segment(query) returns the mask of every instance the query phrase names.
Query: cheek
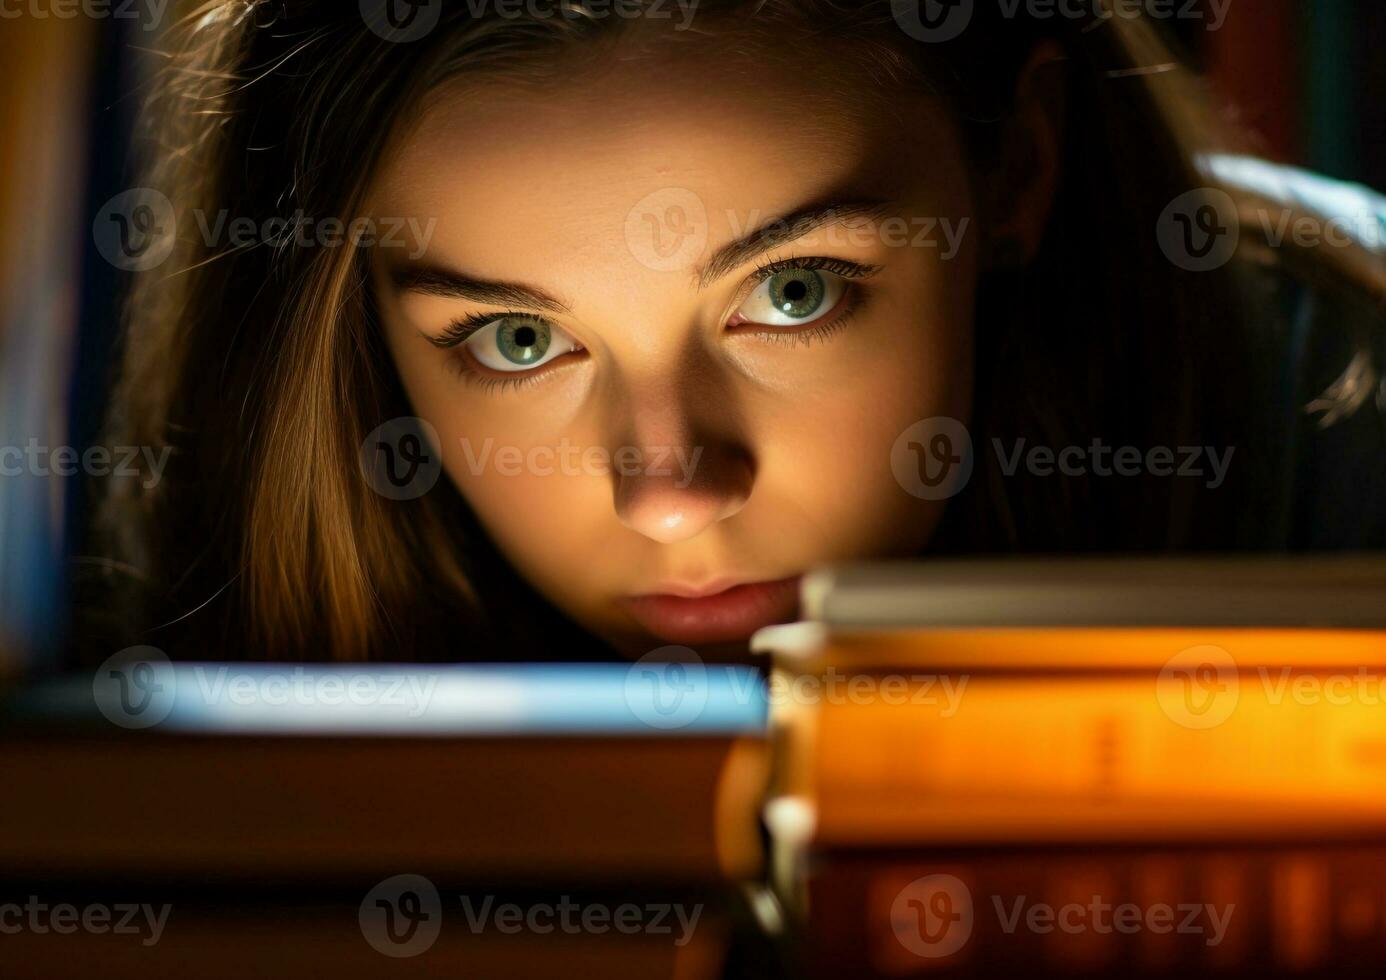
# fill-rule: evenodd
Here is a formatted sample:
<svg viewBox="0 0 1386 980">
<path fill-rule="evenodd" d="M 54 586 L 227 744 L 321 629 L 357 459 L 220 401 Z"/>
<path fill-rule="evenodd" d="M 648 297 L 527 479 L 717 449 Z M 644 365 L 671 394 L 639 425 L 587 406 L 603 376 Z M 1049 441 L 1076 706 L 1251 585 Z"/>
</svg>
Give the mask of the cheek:
<svg viewBox="0 0 1386 980">
<path fill-rule="evenodd" d="M 483 396 L 443 373 L 443 381 L 424 369 L 412 385 L 408 377 L 404 379 L 416 412 L 438 431 L 444 470 L 498 548 L 523 575 L 542 589 L 549 583 L 572 592 L 575 582 L 593 582 L 596 576 L 574 573 L 591 565 L 591 555 L 604 553 L 598 541 L 612 532 L 613 512 L 611 483 L 602 458 L 593 455 L 591 448 L 602 444 L 571 424 L 565 405 L 554 400 Z"/>
<path fill-rule="evenodd" d="M 776 427 L 763 433 L 766 461 L 759 490 L 791 507 L 822 560 L 882 557 L 916 552 L 926 545 L 944 510 L 944 502 L 924 500 L 911 494 L 894 476 L 891 455 L 902 435 L 920 420 L 946 416 L 968 425 L 972 392 L 972 361 L 970 268 L 951 269 L 915 270 L 915 286 L 866 310 L 854 336 L 850 326 L 820 374 L 794 396 L 795 411 L 779 415 Z"/>
<path fill-rule="evenodd" d="M 596 467 L 576 452 L 565 457 L 562 445 L 525 448 L 497 439 L 489 448 L 486 440 L 444 458 L 444 467 L 498 547 L 519 571 L 541 588 L 547 583 L 564 581 L 571 590 L 574 571 L 590 561 L 594 546 L 593 534 L 610 532 L 604 522 L 593 519 L 611 510 L 611 490 Z"/>
<path fill-rule="evenodd" d="M 387 331 L 387 343 L 413 412 L 431 423 L 438 434 L 444 470 L 502 554 L 521 575 L 571 613 L 579 614 L 604 589 L 615 587 L 601 576 L 611 563 L 594 563 L 592 555 L 612 555 L 614 516 L 610 476 L 603 470 L 603 459 L 591 457 L 586 448 L 603 444 L 575 420 L 587 388 L 580 374 L 542 394 L 492 397 L 458 379 L 440 351 L 415 342 L 407 327 Z"/>
<path fill-rule="evenodd" d="M 920 419 L 963 414 L 954 389 L 929 374 L 894 366 L 853 380 L 806 404 L 792 426 L 771 437 L 769 454 L 775 463 L 764 468 L 762 492 L 781 500 L 791 500 L 802 524 L 793 533 L 816 537 L 817 560 L 880 557 L 919 550 L 926 544 L 942 511 L 942 504 L 913 497 L 896 479 L 891 465 L 892 451 L 901 435 Z"/>
</svg>

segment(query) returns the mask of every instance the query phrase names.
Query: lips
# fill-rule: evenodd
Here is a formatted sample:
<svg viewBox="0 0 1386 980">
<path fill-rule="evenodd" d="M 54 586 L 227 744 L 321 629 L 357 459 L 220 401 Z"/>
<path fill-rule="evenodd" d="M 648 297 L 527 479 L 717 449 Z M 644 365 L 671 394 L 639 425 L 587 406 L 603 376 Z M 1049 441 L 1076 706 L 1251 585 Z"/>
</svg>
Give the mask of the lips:
<svg viewBox="0 0 1386 980">
<path fill-rule="evenodd" d="M 739 584 L 719 591 L 697 595 L 654 593 L 630 597 L 622 601 L 623 607 L 647 632 L 668 642 L 683 644 L 716 643 L 747 639 L 754 631 L 768 625 L 793 621 L 797 618 L 799 576 L 779 580 Z"/>
</svg>

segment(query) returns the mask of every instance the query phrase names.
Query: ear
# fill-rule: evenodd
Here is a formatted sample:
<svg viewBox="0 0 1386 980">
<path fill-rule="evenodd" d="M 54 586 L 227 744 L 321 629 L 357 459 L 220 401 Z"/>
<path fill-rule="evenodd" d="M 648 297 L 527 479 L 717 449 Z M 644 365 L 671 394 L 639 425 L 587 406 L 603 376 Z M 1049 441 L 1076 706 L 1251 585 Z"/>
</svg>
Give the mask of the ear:
<svg viewBox="0 0 1386 980">
<path fill-rule="evenodd" d="M 1061 173 L 1065 105 L 1064 70 L 1065 53 L 1057 43 L 1045 40 L 1032 50 L 1017 79 L 1013 111 L 1003 123 L 995 166 L 985 179 L 984 197 L 988 210 L 990 256 L 1003 249 L 1016 253 L 1027 265 L 1037 253 L 1049 218 Z"/>
</svg>

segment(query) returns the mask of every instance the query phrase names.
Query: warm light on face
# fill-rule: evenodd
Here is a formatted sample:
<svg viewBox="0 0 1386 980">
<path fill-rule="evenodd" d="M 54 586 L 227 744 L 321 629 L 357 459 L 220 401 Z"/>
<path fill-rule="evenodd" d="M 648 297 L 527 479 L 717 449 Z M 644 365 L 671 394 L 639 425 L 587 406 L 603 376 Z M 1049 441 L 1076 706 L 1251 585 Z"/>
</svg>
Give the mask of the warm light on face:
<svg viewBox="0 0 1386 980">
<path fill-rule="evenodd" d="M 972 197 L 960 143 L 939 103 L 909 90 L 886 90 L 864 71 L 809 73 L 777 52 L 734 54 L 687 39 L 658 58 L 625 57 L 604 65 L 600 99 L 582 84 L 540 90 L 463 81 L 438 93 L 378 177 L 373 194 L 377 211 L 439 216 L 429 249 L 411 268 L 381 265 L 372 270 L 391 352 L 414 409 L 438 430 L 445 468 L 508 560 L 551 601 L 587 628 L 631 650 L 649 649 L 651 637 L 622 609 L 621 600 L 663 588 L 782 580 L 824 561 L 913 554 L 928 541 L 942 506 L 904 493 L 889 469 L 892 444 L 911 423 L 940 414 L 965 419 L 970 401 L 970 329 L 976 258 L 972 234 L 915 247 L 924 227 L 968 228 Z M 530 461 L 558 446 L 599 455 L 605 465 L 498 470 L 480 451 L 485 445 Z M 757 240 L 756 231 L 798 213 L 773 240 Z"/>
</svg>

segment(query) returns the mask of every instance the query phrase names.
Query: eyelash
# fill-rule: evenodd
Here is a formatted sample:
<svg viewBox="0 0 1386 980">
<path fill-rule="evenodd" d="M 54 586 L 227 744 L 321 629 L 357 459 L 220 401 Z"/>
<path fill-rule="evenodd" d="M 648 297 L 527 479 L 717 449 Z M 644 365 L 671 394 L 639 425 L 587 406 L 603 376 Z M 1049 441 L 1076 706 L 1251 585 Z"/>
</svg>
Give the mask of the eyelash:
<svg viewBox="0 0 1386 980">
<path fill-rule="evenodd" d="M 814 271 L 827 271 L 847 279 L 862 279 L 874 274 L 879 268 L 845 260 L 821 256 L 798 256 L 791 255 L 772 260 L 760 266 L 750 274 L 749 279 L 752 285 L 757 285 L 776 274 L 789 269 L 804 269 Z"/>
<path fill-rule="evenodd" d="M 807 328 L 796 330 L 759 327 L 740 331 L 761 340 L 792 347 L 802 345 L 806 347 L 826 339 L 847 326 L 863 305 L 864 297 L 856 281 L 869 278 L 881 270 L 879 266 L 868 266 L 845 260 L 819 256 L 796 257 L 792 255 L 770 261 L 754 270 L 749 277 L 749 288 L 745 289 L 737 304 L 744 302 L 756 286 L 782 271 L 793 269 L 829 272 L 849 281 L 841 310 L 829 323 L 818 322 Z"/>
<path fill-rule="evenodd" d="M 541 369 L 531 373 L 518 374 L 514 377 L 499 377 L 487 374 L 483 375 L 471 365 L 464 365 L 460 369 L 463 379 L 488 394 L 518 389 L 537 383 L 547 372 Z"/>
<path fill-rule="evenodd" d="M 773 329 L 750 329 L 741 332 L 769 342 L 793 346 L 810 344 L 826 339 L 846 326 L 861 307 L 863 298 L 854 281 L 866 279 L 878 272 L 879 268 L 845 260 L 819 256 L 798 257 L 790 256 L 772 260 L 760 266 L 751 273 L 738 301 L 738 307 L 755 287 L 782 271 L 793 269 L 825 271 L 850 281 L 841 312 L 829 323 L 817 323 L 803 330 Z M 515 311 L 470 314 L 452 323 L 442 336 L 432 342 L 454 354 L 454 363 L 460 377 L 487 393 L 510 391 L 536 383 L 548 372 L 545 368 L 503 377 L 489 373 L 461 348 L 465 341 L 482 328 L 498 319 L 509 316 L 533 316 Z"/>
<path fill-rule="evenodd" d="M 454 321 L 441 336 L 431 341 L 451 355 L 453 368 L 461 379 L 480 388 L 484 393 L 505 392 L 537 383 L 547 372 L 547 366 L 528 372 L 518 372 L 502 375 L 489 372 L 461 347 L 465 341 L 482 328 L 498 319 L 509 317 L 533 316 L 515 311 L 507 311 L 499 313 L 475 313 Z"/>
<path fill-rule="evenodd" d="M 524 316 L 514 310 L 502 313 L 475 313 L 459 319 L 450 324 L 442 336 L 432 341 L 437 346 L 450 349 L 458 347 L 484 326 L 496 320 L 509 316 Z"/>
</svg>

